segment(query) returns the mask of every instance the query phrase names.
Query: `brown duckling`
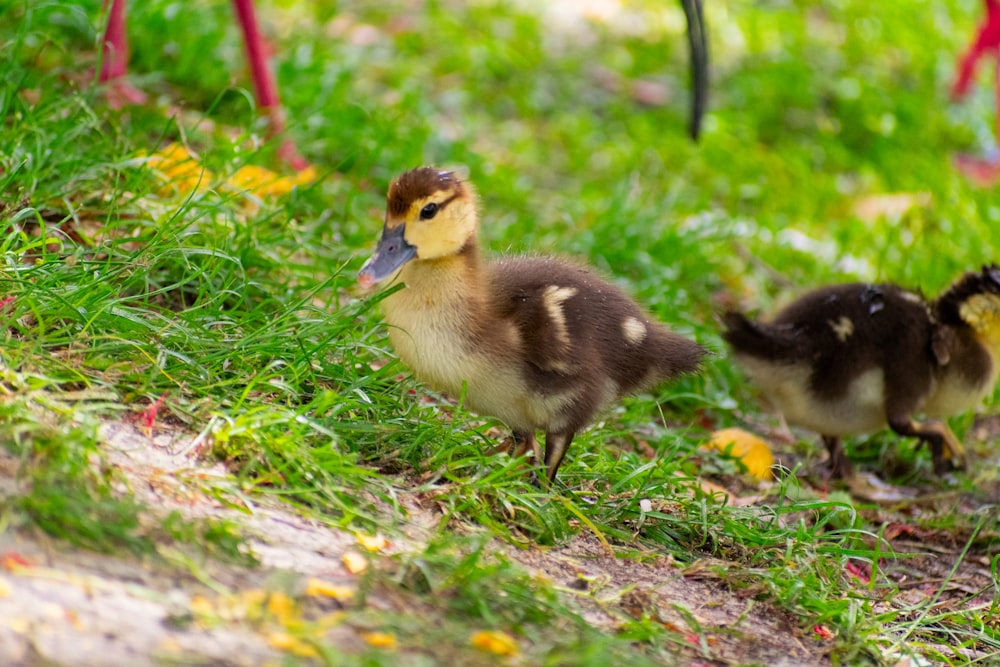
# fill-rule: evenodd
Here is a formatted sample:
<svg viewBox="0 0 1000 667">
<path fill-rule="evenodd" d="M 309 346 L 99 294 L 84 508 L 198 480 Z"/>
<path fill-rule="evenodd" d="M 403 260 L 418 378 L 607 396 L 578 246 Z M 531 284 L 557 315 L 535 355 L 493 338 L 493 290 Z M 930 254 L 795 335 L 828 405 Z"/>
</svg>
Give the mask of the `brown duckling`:
<svg viewBox="0 0 1000 667">
<path fill-rule="evenodd" d="M 475 412 L 496 417 L 512 427 L 517 454 L 532 450 L 538 462 L 543 458 L 534 431 L 544 430 L 546 479 L 553 480 L 575 433 L 591 422 L 596 413 L 625 395 L 696 370 L 706 350 L 657 323 L 620 290 L 587 269 L 558 259 L 539 257 L 506 257 L 490 261 L 481 256 L 477 240 L 478 220 L 476 197 L 472 186 L 449 172 L 423 166 L 403 174 L 390 185 L 383 231 L 375 252 L 359 273 L 359 282 L 365 289 L 390 278 L 406 285 L 381 301 L 394 349 L 419 379 L 435 389 L 457 397 L 464 392 L 467 406 Z"/>
<path fill-rule="evenodd" d="M 935 301 L 927 302 L 922 296 L 891 284 L 844 284 L 824 287 L 803 295 L 766 322 L 755 322 L 734 311 L 723 315 L 724 335 L 738 363 L 789 423 L 818 432 L 829 450 L 831 471 L 836 477 L 850 473 L 850 464 L 841 447 L 840 436 L 869 433 L 888 426 L 898 434 L 918 438 L 930 445 L 936 474 L 946 471 L 946 455 L 957 468 L 965 466 L 965 449 L 942 419 L 973 408 L 992 390 L 997 377 L 997 350 L 1000 345 L 1000 268 L 994 264 L 964 275 Z M 917 422 L 917 413 L 938 419 Z"/>
</svg>

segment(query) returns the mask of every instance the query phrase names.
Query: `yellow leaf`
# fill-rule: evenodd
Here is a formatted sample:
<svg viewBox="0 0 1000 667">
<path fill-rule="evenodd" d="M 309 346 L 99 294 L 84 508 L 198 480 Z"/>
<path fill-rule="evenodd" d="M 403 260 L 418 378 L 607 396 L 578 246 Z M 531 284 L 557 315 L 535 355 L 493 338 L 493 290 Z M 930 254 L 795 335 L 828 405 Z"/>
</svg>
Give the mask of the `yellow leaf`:
<svg viewBox="0 0 1000 667">
<path fill-rule="evenodd" d="M 308 184 L 316 181 L 316 170 L 311 166 L 290 177 L 283 177 L 268 169 L 254 165 L 245 165 L 237 170 L 226 182 L 231 189 L 247 191 L 259 197 L 279 196 L 289 193 L 295 186 Z"/>
<path fill-rule="evenodd" d="M 379 648 L 395 649 L 397 645 L 397 640 L 395 635 L 390 633 L 376 632 L 370 632 L 366 633 L 362 633 L 361 636 L 365 642 L 372 646 Z"/>
<path fill-rule="evenodd" d="M 718 497 L 727 502 L 729 501 L 731 494 L 729 490 L 719 485 L 703 479 L 699 479 L 695 482 L 702 492 L 706 495 L 713 498 Z"/>
<path fill-rule="evenodd" d="M 754 434 L 739 428 L 728 428 L 715 432 L 706 446 L 711 449 L 726 452 L 733 457 L 741 460 L 751 474 L 758 479 L 765 481 L 772 478 L 771 469 L 775 462 L 773 455 L 769 446 L 764 440 Z"/>
<path fill-rule="evenodd" d="M 249 589 L 238 593 L 223 595 L 217 598 L 213 603 L 205 599 L 192 600 L 192 609 L 205 615 L 211 613 L 219 619 L 230 621 L 235 621 L 249 618 L 258 619 L 262 617 L 269 593 L 260 589 Z"/>
<path fill-rule="evenodd" d="M 342 557 L 342 561 L 347 569 L 352 574 L 360 574 L 366 571 L 368 567 L 368 560 L 361 554 L 354 551 L 348 551 Z"/>
<path fill-rule="evenodd" d="M 342 611 L 336 611 L 322 616 L 317 619 L 315 623 L 317 630 L 321 633 L 331 628 L 341 625 L 344 621 L 346 617 L 346 613 Z"/>
<path fill-rule="evenodd" d="M 389 545 L 388 541 L 384 537 L 379 534 L 373 536 L 358 532 L 356 532 L 355 536 L 359 544 L 370 551 L 380 551 Z"/>
<path fill-rule="evenodd" d="M 209 189 L 216 181 L 216 174 L 202 166 L 197 157 L 180 144 L 172 143 L 147 157 L 146 162 L 163 183 L 162 195 L 173 194 L 189 195 L 194 192 L 201 193 Z M 317 171 L 311 166 L 291 176 L 282 176 L 266 168 L 255 165 L 244 165 L 225 180 L 223 186 L 235 191 L 246 191 L 260 198 L 284 195 L 291 192 L 294 187 L 314 183 L 317 179 Z"/>
<path fill-rule="evenodd" d="M 0 598 L 4 597 L 8 597 L 13 593 L 13 589 L 10 583 L 4 578 L 0 578 Z"/>
<path fill-rule="evenodd" d="M 295 603 L 289 596 L 282 592 L 277 591 L 272 593 L 268 598 L 267 607 L 268 611 L 283 625 L 287 625 L 296 620 L 295 611 Z"/>
<path fill-rule="evenodd" d="M 236 595 L 228 596 L 219 601 L 220 609 L 224 603 L 227 609 L 226 616 L 231 619 L 248 619 L 256 621 L 262 619 L 265 614 L 265 609 L 269 599 L 269 593 L 262 589 L 248 589 Z"/>
<path fill-rule="evenodd" d="M 26 634 L 31 631 L 32 625 L 33 625 L 31 621 L 27 619 L 10 619 L 6 621 L 6 625 L 14 632 L 21 635 Z"/>
<path fill-rule="evenodd" d="M 191 598 L 190 605 L 191 611 L 196 614 L 205 615 L 214 614 L 214 607 L 211 600 L 203 596 L 196 595 Z"/>
<path fill-rule="evenodd" d="M 302 657 L 316 657 L 318 654 L 315 648 L 311 645 L 286 632 L 277 632 L 268 635 L 268 643 L 274 648 Z"/>
<path fill-rule="evenodd" d="M 160 640 L 155 650 L 159 653 L 168 653 L 176 655 L 183 653 L 184 649 L 182 644 L 176 637 L 168 636 Z"/>
<path fill-rule="evenodd" d="M 262 607 L 268 598 L 269 594 L 268 592 L 262 589 L 248 589 L 241 592 L 239 596 L 247 606 Z"/>
<path fill-rule="evenodd" d="M 324 596 L 343 601 L 349 600 L 353 598 L 355 593 L 355 589 L 350 587 L 332 584 L 315 578 L 312 578 L 307 581 L 305 593 L 307 596 L 316 597 Z"/>
<path fill-rule="evenodd" d="M 513 637 L 502 631 L 481 631 L 472 636 L 471 643 L 477 649 L 493 653 L 499 655 L 517 655 L 519 652 L 519 648 Z"/>
<path fill-rule="evenodd" d="M 168 193 L 172 191 L 185 195 L 195 192 L 204 192 L 215 179 L 214 174 L 202 166 L 195 157 L 183 146 L 176 143 L 172 143 L 160 151 L 149 156 L 147 162 L 157 176 L 166 184 L 164 190 Z"/>
</svg>

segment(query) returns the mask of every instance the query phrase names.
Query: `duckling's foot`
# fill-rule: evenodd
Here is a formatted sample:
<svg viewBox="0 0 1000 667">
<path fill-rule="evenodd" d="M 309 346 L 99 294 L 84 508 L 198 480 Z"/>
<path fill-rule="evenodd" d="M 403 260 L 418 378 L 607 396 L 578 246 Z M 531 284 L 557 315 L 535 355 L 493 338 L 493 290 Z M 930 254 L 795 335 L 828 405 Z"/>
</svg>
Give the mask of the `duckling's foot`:
<svg viewBox="0 0 1000 667">
<path fill-rule="evenodd" d="M 840 438 L 837 436 L 822 435 L 822 439 L 828 451 L 828 464 L 830 473 L 830 477 L 837 479 L 847 479 L 851 477 L 853 473 L 853 465 L 843 448 Z"/>
<path fill-rule="evenodd" d="M 515 431 L 513 434 L 513 446 L 511 447 L 510 454 L 512 458 L 523 457 L 530 449 L 536 457 L 540 457 L 540 450 L 533 432 Z"/>
<path fill-rule="evenodd" d="M 531 467 L 529 475 L 530 483 L 538 489 L 548 489 L 552 478 L 545 474 L 545 470 L 542 466 L 543 458 L 541 447 L 532 431 L 513 431 L 511 439 L 498 446 L 492 451 L 491 456 L 504 452 L 508 454 L 513 460 L 525 456 L 531 451 Z"/>
<path fill-rule="evenodd" d="M 967 471 L 967 456 L 963 445 L 944 422 L 935 422 L 924 425 L 930 428 L 940 429 L 940 440 L 930 439 L 926 440 L 930 445 L 935 473 L 941 476 L 952 470 Z"/>
<path fill-rule="evenodd" d="M 918 438 L 928 444 L 931 450 L 933 465 L 936 474 L 940 476 L 952 469 L 966 470 L 966 452 L 962 444 L 943 421 L 934 420 L 921 423 L 907 418 L 898 420 L 889 419 L 890 427 L 896 432 L 901 435 Z"/>
<path fill-rule="evenodd" d="M 542 461 L 542 453 L 541 448 L 533 432 L 529 431 L 516 431 L 513 433 L 514 441 L 514 446 L 511 453 L 512 457 L 516 457 L 525 456 L 530 449 L 536 464 Z"/>
<path fill-rule="evenodd" d="M 490 457 L 505 453 L 512 459 L 524 456 L 530 447 L 528 440 L 529 437 L 533 437 L 520 432 L 513 432 L 509 438 L 506 438 L 489 452 Z"/>
</svg>

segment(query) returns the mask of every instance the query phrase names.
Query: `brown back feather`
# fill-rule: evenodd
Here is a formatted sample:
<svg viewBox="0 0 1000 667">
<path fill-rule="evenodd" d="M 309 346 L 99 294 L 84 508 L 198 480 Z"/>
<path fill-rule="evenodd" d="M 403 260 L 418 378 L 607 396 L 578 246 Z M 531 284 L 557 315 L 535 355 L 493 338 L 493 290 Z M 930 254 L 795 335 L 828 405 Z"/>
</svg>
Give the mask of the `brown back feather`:
<svg viewBox="0 0 1000 667">
<path fill-rule="evenodd" d="M 652 318 L 621 290 L 607 282 L 588 269 L 566 262 L 550 258 L 513 257 L 499 260 L 492 265 L 493 293 L 499 296 L 495 306 L 498 315 L 514 322 L 521 334 L 530 368 L 529 374 L 538 388 L 554 390 L 589 379 L 596 385 L 606 378 L 614 380 L 623 394 L 696 370 L 707 350 L 696 343 L 671 332 Z M 568 345 L 553 339 L 543 299 L 543 290 L 552 285 L 576 289 L 575 293 L 561 304 L 570 338 Z M 626 341 L 622 327 L 628 317 L 636 318 L 646 326 L 646 336 L 637 345 Z M 562 372 L 551 371 L 554 361 L 563 363 L 566 370 Z"/>
</svg>

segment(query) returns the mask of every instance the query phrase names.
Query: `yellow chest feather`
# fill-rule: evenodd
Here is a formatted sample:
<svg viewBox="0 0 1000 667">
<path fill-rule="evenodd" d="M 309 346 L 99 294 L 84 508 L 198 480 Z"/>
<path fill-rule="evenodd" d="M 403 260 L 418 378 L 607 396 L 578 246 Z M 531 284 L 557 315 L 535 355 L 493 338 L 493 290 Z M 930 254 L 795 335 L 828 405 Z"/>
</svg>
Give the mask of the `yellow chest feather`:
<svg viewBox="0 0 1000 667">
<path fill-rule="evenodd" d="M 995 350 L 995 346 L 988 346 L 987 350 L 990 358 L 990 373 L 978 384 L 971 382 L 967 379 L 953 372 L 946 372 L 941 374 L 934 385 L 931 393 L 923 407 L 924 412 L 931 416 L 943 418 L 959 414 L 977 406 L 985 397 L 991 393 L 997 380 L 998 368 Z"/>
<path fill-rule="evenodd" d="M 463 296 L 461 283 L 421 280 L 419 273 L 411 279 L 406 274 L 413 271 L 404 271 L 403 279 L 407 286 L 386 298 L 382 304 L 392 343 L 402 361 L 410 367 L 420 379 L 437 389 L 458 396 L 463 382 L 482 373 L 482 359 L 470 348 L 468 337 L 473 318 Z"/>
<path fill-rule="evenodd" d="M 976 294 L 965 301 L 960 308 L 960 317 L 975 330 L 977 337 L 985 343 L 992 350 L 996 350 L 1000 345 L 1000 297 L 992 294 Z"/>
</svg>

